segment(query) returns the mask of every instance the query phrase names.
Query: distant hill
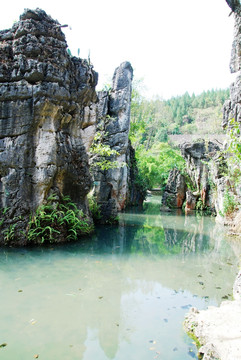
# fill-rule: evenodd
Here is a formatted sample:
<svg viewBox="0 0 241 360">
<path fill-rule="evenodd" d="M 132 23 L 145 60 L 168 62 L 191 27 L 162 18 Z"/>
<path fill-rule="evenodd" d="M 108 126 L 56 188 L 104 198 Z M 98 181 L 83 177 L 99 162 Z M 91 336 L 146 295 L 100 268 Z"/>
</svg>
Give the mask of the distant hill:
<svg viewBox="0 0 241 360">
<path fill-rule="evenodd" d="M 158 98 L 151 100 L 147 100 L 141 97 L 138 92 L 134 92 L 132 103 L 131 126 L 130 137 L 134 147 L 142 146 L 147 150 L 157 143 L 170 141 L 175 145 L 181 142 L 185 139 L 191 139 L 204 138 L 216 140 L 222 143 L 226 139 L 222 127 L 222 108 L 225 100 L 229 98 L 229 89 L 214 90 L 206 91 L 197 96 L 193 94 L 190 96 L 187 92 L 184 95 L 165 100 Z"/>
</svg>

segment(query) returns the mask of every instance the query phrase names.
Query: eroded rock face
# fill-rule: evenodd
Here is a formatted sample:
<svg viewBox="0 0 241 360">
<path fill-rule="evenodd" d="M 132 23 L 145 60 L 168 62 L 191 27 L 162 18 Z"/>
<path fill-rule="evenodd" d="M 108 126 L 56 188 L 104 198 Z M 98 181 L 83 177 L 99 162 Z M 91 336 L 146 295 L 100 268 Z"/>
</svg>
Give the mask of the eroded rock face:
<svg viewBox="0 0 241 360">
<path fill-rule="evenodd" d="M 164 191 L 162 199 L 162 203 L 164 206 L 168 206 L 170 208 L 182 208 L 184 202 L 186 197 L 186 189 L 187 189 L 185 177 L 182 175 L 178 169 L 174 168 L 174 169 L 170 171 L 167 184 Z"/>
<path fill-rule="evenodd" d="M 184 143 L 181 147 L 181 151 L 183 156 L 186 161 L 186 167 L 188 175 L 190 179 L 195 190 L 191 195 L 191 190 L 187 195 L 187 203 L 186 210 L 193 210 L 195 206 L 197 198 L 200 198 L 203 204 L 203 206 L 214 207 L 214 199 L 212 196 L 210 185 L 210 180 L 215 175 L 211 175 L 210 167 L 208 166 L 208 162 L 215 157 L 220 149 L 218 145 L 209 141 L 202 140 L 192 143 Z"/>
<path fill-rule="evenodd" d="M 26 10 L 18 22 L 13 25 L 12 29 L 0 31 L 0 162 L 0 208 L 8 210 L 8 221 L 2 226 L 9 226 L 17 216 L 22 216 L 15 230 L 18 232 L 19 245 L 25 242 L 24 237 L 20 231 L 26 229 L 26 222 L 29 214 L 37 208 L 51 192 L 60 192 L 71 197 L 78 207 L 88 214 L 88 207 L 86 201 L 86 196 L 90 189 L 91 181 L 86 150 L 90 146 L 84 136 L 89 126 L 93 126 L 96 118 L 96 105 L 97 99 L 95 88 L 97 81 L 97 75 L 87 61 L 69 56 L 66 51 L 67 45 L 59 23 L 48 16 L 40 9 L 33 10 Z M 0 244 L 3 240 L 3 236 L 0 237 Z"/>
<path fill-rule="evenodd" d="M 241 98 L 240 94 L 241 84 L 241 77 L 240 73 L 241 67 L 241 30 L 240 32 L 241 24 L 241 6 L 240 4 L 236 6 L 235 14 L 233 14 L 235 22 L 234 29 L 234 38 L 232 48 L 230 66 L 231 73 L 236 73 L 238 74 L 235 82 L 231 84 L 230 89 L 230 100 L 227 100 L 224 105 L 223 118 L 223 127 L 225 128 L 231 126 L 230 121 L 233 119 L 239 123 L 241 123 Z"/>
<path fill-rule="evenodd" d="M 115 161 L 117 165 L 113 168 L 103 170 L 96 168 L 94 172 L 94 182 L 95 186 L 94 193 L 98 203 L 101 207 L 102 217 L 102 222 L 106 222 L 106 220 L 114 219 L 118 212 L 124 209 L 128 202 L 133 202 L 138 196 L 133 185 L 131 186 L 131 167 L 127 165 L 133 162 L 133 151 L 128 139 L 130 124 L 130 112 L 133 70 L 130 62 L 124 62 L 116 69 L 113 78 L 111 92 L 103 91 L 98 93 L 99 100 L 98 109 L 98 115 L 97 130 L 101 135 L 103 145 L 108 145 L 110 149 L 115 151 L 119 154 L 110 156 L 110 161 Z"/>
</svg>

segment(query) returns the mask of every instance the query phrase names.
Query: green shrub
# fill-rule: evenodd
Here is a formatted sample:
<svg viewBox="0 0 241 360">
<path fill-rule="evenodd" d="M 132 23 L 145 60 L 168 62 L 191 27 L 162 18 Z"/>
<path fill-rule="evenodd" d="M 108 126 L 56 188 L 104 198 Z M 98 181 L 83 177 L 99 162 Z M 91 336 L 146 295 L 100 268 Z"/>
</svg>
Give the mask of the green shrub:
<svg viewBox="0 0 241 360">
<path fill-rule="evenodd" d="M 82 211 L 77 208 L 76 204 L 74 204 L 68 196 L 61 196 L 60 198 L 56 195 L 52 195 L 47 200 L 46 204 L 41 205 L 37 210 L 35 214 L 31 217 L 28 225 L 27 238 L 29 242 L 39 243 L 50 242 L 55 242 L 77 240 L 79 236 L 88 234 L 93 230 L 93 226 L 87 220 Z"/>
<path fill-rule="evenodd" d="M 226 189 L 225 193 L 224 194 L 223 210 L 223 214 L 226 216 L 230 216 L 236 209 L 237 211 L 238 204 L 235 198 L 234 194 L 231 193 L 229 189 Z"/>
<path fill-rule="evenodd" d="M 176 167 L 184 173 L 185 161 L 181 155 L 179 150 L 176 150 L 166 143 L 159 143 L 151 148 L 150 150 L 146 151 L 145 148 L 140 146 L 136 151 L 137 163 L 140 178 L 139 181 L 141 182 L 149 189 L 156 187 L 164 188 L 167 182 L 170 170 Z"/>
</svg>

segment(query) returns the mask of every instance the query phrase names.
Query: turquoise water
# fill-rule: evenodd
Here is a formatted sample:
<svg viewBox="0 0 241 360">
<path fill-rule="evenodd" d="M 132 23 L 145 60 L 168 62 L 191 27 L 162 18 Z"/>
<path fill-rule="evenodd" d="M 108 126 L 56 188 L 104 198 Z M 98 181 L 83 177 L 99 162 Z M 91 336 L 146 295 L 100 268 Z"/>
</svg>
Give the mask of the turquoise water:
<svg viewBox="0 0 241 360">
<path fill-rule="evenodd" d="M 167 214 L 159 212 L 160 199 L 156 196 L 146 203 L 143 210 L 121 213 L 119 226 L 100 227 L 91 238 L 87 238 L 82 242 L 54 247 L 23 249 L 0 249 L 0 347 L 0 360 L 24 360 L 37 358 L 47 360 L 59 359 L 84 360 L 147 360 L 151 359 L 180 360 L 196 358 L 196 347 L 182 329 L 183 320 L 190 307 L 194 306 L 203 309 L 210 305 L 217 305 L 225 298 L 231 298 L 232 286 L 238 266 L 241 251 L 238 243 L 227 241 L 223 229 L 217 226 L 211 218 L 186 217 L 175 213 Z"/>
</svg>

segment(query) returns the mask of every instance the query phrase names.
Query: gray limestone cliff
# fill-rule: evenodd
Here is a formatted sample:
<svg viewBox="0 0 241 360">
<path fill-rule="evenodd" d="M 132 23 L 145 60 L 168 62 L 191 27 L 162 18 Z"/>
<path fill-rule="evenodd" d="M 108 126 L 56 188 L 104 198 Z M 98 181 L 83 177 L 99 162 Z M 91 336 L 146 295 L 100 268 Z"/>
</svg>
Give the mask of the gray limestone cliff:
<svg viewBox="0 0 241 360">
<path fill-rule="evenodd" d="M 94 167 L 93 175 L 94 181 L 94 196 L 100 208 L 102 223 L 115 220 L 117 213 L 125 208 L 129 204 L 141 203 L 144 199 L 144 195 L 141 190 L 135 182 L 137 170 L 134 151 L 129 140 L 131 95 L 132 87 L 133 70 L 130 62 L 124 62 L 115 70 L 112 82 L 112 88 L 108 91 L 103 91 L 98 93 L 99 102 L 98 107 L 97 132 L 100 136 L 102 145 L 108 147 L 112 152 L 109 159 L 114 165 L 104 169 L 98 166 Z M 97 159 L 92 159 L 92 165 L 95 165 Z"/>
<path fill-rule="evenodd" d="M 18 244 L 26 244 L 25 232 L 29 215 L 41 205 L 51 193 L 61 193 L 70 197 L 88 217 L 88 208 L 86 196 L 91 186 L 91 178 L 88 165 L 88 156 L 85 148 L 84 135 L 86 129 L 93 124 L 97 100 L 95 89 L 97 81 L 97 74 L 86 60 L 79 59 L 68 56 L 66 40 L 60 25 L 40 9 L 32 10 L 27 9 L 11 29 L 0 31 L 0 207 L 5 213 L 5 220 L 1 227 L 0 243 L 4 242 L 4 231 L 14 226 Z"/>
<path fill-rule="evenodd" d="M 213 165 L 212 160 L 219 157 L 219 153 L 220 149 L 218 145 L 210 141 L 206 141 L 201 139 L 192 143 L 183 143 L 181 146 L 181 153 L 186 162 L 186 171 L 185 175 L 181 174 L 179 170 L 175 169 L 170 172 L 167 184 L 164 191 L 162 204 L 171 208 L 181 208 L 185 205 L 185 211 L 188 212 L 196 209 L 199 210 L 208 209 L 213 212 L 216 204 L 215 202 L 216 198 L 213 184 L 217 182 L 221 172 L 218 172 L 218 166 Z"/>
<path fill-rule="evenodd" d="M 230 99 L 225 102 L 224 106 L 223 123 L 224 128 L 231 126 L 230 121 L 233 119 L 240 124 L 241 122 L 241 99 L 240 95 L 241 83 L 241 76 L 240 72 L 241 68 L 241 30 L 240 32 L 241 26 L 241 6 L 239 5 L 236 9 L 234 16 L 234 37 L 233 41 L 231 54 L 230 69 L 231 73 L 237 73 L 237 77 L 235 82 L 231 84 L 230 89 Z"/>
<path fill-rule="evenodd" d="M 62 219 L 49 226 L 46 219 L 51 214 L 50 207 L 59 216 L 64 218 L 67 226 L 76 220 L 66 218 L 61 211 L 63 207 L 69 214 L 81 214 L 83 228 L 91 228 L 93 223 L 87 196 L 95 183 L 94 191 L 102 210 L 105 222 L 116 217 L 117 212 L 125 208 L 127 204 L 133 203 L 142 195 L 135 183 L 137 172 L 134 152 L 128 140 L 130 120 L 131 88 L 133 73 L 130 63 L 124 62 L 115 70 L 112 89 L 108 92 L 101 92 L 97 95 L 95 88 L 98 79 L 98 75 L 89 61 L 70 56 L 67 50 L 67 44 L 60 24 L 40 9 L 32 10 L 26 9 L 11 29 L 0 31 L 0 244 L 15 245 L 27 245 L 29 230 L 33 234 L 37 234 L 37 225 L 31 225 L 30 220 L 36 223 L 36 214 L 43 205 L 50 213 L 42 221 L 36 242 L 44 242 L 42 226 L 49 231 L 51 242 L 60 242 L 77 237 L 77 230 L 81 232 L 77 225 L 77 229 L 65 230 Z M 118 164 L 105 171 L 95 168 L 93 180 L 89 160 L 90 151 L 95 135 L 101 133 L 103 144 L 107 144 L 115 153 L 108 161 Z M 72 203 L 57 205 L 69 198 Z"/>
</svg>

